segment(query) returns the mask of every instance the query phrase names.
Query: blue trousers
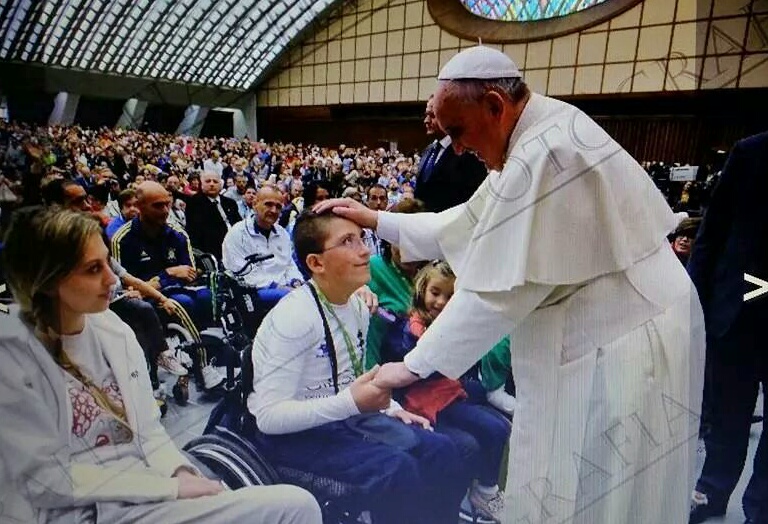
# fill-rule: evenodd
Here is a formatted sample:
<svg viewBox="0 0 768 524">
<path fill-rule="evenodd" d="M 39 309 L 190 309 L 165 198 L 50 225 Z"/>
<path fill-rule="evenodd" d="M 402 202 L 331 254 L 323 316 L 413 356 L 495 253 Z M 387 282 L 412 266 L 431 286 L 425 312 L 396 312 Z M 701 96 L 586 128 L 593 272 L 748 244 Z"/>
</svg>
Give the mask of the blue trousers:
<svg viewBox="0 0 768 524">
<path fill-rule="evenodd" d="M 437 432 L 445 434 L 451 438 L 460 450 L 473 478 L 477 478 L 480 485 L 489 487 L 497 484 L 504 452 L 511 430 L 510 422 L 500 414 L 495 412 L 490 408 L 464 401 L 456 401 L 438 413 L 435 428 Z"/>
<path fill-rule="evenodd" d="M 209 288 L 202 288 L 198 289 L 179 287 L 175 286 L 161 290 L 167 297 L 179 303 L 183 308 L 187 315 L 182 315 L 174 321 L 180 320 L 183 326 L 187 329 L 197 338 L 199 338 L 199 331 L 213 325 L 213 313 L 212 296 Z"/>
<path fill-rule="evenodd" d="M 281 288 L 275 287 L 273 288 L 269 287 L 267 288 L 258 288 L 257 293 L 259 298 L 270 310 L 281 299 L 291 291 L 291 289 Z"/>
<path fill-rule="evenodd" d="M 334 422 L 305 431 L 284 435 L 264 436 L 268 443 L 272 460 L 278 465 L 329 478 L 355 487 L 354 500 L 350 500 L 351 506 L 371 511 L 375 524 L 448 524 L 457 522 L 460 503 L 470 483 L 470 479 L 456 446 L 448 436 L 411 426 L 405 426 L 416 435 L 418 444 L 406 452 L 394 446 L 365 439 L 342 422 Z"/>
</svg>

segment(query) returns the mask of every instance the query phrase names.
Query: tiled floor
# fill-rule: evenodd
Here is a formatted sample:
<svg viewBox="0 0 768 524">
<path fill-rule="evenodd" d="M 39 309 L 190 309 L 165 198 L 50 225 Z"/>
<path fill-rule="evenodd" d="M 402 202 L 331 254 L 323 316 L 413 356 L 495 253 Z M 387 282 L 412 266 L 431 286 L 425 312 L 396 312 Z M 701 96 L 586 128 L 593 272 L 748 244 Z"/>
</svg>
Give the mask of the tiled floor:
<svg viewBox="0 0 768 524">
<path fill-rule="evenodd" d="M 165 384 L 169 397 L 167 402 L 168 410 L 162 421 L 168 432 L 175 443 L 180 448 L 193 438 L 201 435 L 208 420 L 210 413 L 218 399 L 202 393 L 198 392 L 192 380 L 190 382 L 190 397 L 187 405 L 182 407 L 175 402 L 170 393 L 174 382 L 173 377 L 167 377 Z"/>
<path fill-rule="evenodd" d="M 202 434 L 210 413 L 216 403 L 216 399 L 197 392 L 194 385 L 190 382 L 190 399 L 188 405 L 184 407 L 178 406 L 171 397 L 168 402 L 168 412 L 163 419 L 163 423 L 176 444 L 181 448 L 191 439 Z M 751 432 L 748 458 L 741 479 L 731 500 L 726 517 L 707 521 L 713 524 L 741 524 L 745 520 L 741 507 L 741 498 L 752 472 L 754 455 L 763 425 L 754 425 Z M 170 377 L 165 384 L 170 394 L 173 382 Z M 703 464 L 704 455 L 700 453 L 698 466 L 699 472 Z"/>
</svg>

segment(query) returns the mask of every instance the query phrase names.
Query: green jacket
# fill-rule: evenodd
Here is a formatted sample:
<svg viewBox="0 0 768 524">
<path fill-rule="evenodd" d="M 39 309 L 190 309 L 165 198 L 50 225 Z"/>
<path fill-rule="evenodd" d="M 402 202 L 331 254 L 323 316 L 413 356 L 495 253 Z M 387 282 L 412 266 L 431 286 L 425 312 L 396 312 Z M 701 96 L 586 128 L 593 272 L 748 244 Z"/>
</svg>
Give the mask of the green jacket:
<svg viewBox="0 0 768 524">
<path fill-rule="evenodd" d="M 481 360 L 480 366 L 481 380 L 482 384 L 487 391 L 493 391 L 503 386 L 511 373 L 510 350 L 510 339 L 508 335 L 500 340 Z"/>
<path fill-rule="evenodd" d="M 371 279 L 368 286 L 378 296 L 379 306 L 396 315 L 403 316 L 410 310 L 413 292 L 413 287 L 409 279 L 391 262 L 387 262 L 380 256 L 373 256 L 370 262 Z M 370 321 L 367 339 L 367 345 L 365 361 L 366 369 L 370 369 L 375 365 L 380 363 L 380 348 L 389 324 L 377 315 L 373 315 Z"/>
</svg>

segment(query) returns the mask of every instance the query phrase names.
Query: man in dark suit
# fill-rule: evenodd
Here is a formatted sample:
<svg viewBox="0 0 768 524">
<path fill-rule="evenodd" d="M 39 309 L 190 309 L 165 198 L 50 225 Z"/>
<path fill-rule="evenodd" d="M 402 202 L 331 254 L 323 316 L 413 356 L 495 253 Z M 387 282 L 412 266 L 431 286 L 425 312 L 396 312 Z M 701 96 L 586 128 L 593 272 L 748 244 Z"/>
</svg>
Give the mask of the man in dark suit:
<svg viewBox="0 0 768 524">
<path fill-rule="evenodd" d="M 764 331 L 768 317 L 768 294 L 751 293 L 759 287 L 746 281 L 745 274 L 768 281 L 768 215 L 765 208 L 765 195 L 768 191 L 768 132 L 738 141 L 730 154 L 695 242 L 688 267 L 692 279 L 697 288 L 705 316 L 707 339 L 707 374 L 705 390 L 705 412 L 709 430 L 705 436 L 706 460 L 694 494 L 690 522 L 697 523 L 726 512 L 729 498 L 739 479 L 746 459 L 751 424 L 757 398 L 759 383 L 768 384 L 768 350 Z M 754 471 L 742 500 L 747 523 L 768 524 L 768 436 L 764 423 L 754 462 Z M 764 397 L 764 409 L 768 402 Z"/>
<path fill-rule="evenodd" d="M 424 122 L 428 136 L 434 138 L 433 142 L 422 152 L 415 190 L 415 197 L 423 201 L 428 212 L 439 212 L 463 203 L 471 197 L 487 175 L 487 170 L 482 162 L 474 155 L 467 152 L 457 155 L 451 146 L 451 140 L 438 126 L 432 107 L 431 95 L 426 107 Z"/>
<path fill-rule="evenodd" d="M 220 261 L 222 257 L 222 244 L 225 236 L 231 227 L 241 219 L 237 205 L 234 200 L 220 194 L 222 183 L 221 176 L 213 172 L 203 172 L 201 176 L 201 191 L 189 199 L 187 207 L 187 230 L 193 247 L 207 253 L 211 253 Z"/>
</svg>

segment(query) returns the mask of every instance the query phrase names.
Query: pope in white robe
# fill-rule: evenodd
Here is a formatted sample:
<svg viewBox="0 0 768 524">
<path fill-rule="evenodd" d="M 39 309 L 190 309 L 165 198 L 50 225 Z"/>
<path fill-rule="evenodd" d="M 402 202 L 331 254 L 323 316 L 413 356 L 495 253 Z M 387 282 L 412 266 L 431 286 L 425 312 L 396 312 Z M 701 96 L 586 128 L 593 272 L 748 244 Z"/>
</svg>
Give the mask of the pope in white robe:
<svg viewBox="0 0 768 524">
<path fill-rule="evenodd" d="M 405 215 L 371 211 L 350 200 L 327 201 L 315 211 L 329 210 L 375 229 L 380 237 L 399 246 L 404 260 L 447 259 L 457 276 L 455 294 L 403 363 L 383 365 L 373 382 L 383 387 L 401 387 L 437 371 L 451 378 L 459 377 L 505 334 L 511 334 L 511 355 L 518 398 L 511 437 L 503 523 L 660 524 L 686 523 L 693 484 L 704 366 L 704 323 L 696 291 L 665 237 L 678 225 L 671 209 L 640 165 L 583 112 L 568 104 L 528 91 L 514 62 L 501 52 L 480 46 L 460 52 L 442 69 L 434 102 L 437 119 L 459 152 L 472 149 L 490 168 L 488 177 L 469 202 L 438 214 Z"/>
</svg>

